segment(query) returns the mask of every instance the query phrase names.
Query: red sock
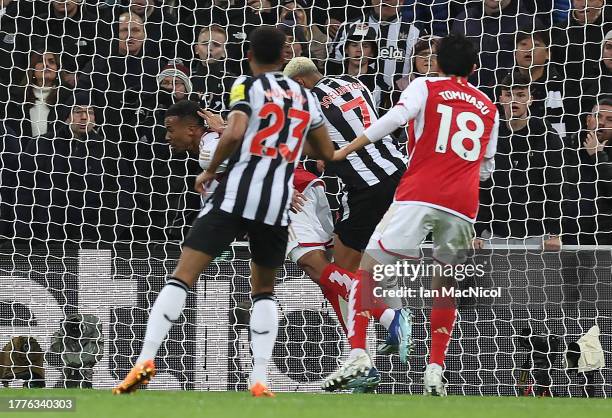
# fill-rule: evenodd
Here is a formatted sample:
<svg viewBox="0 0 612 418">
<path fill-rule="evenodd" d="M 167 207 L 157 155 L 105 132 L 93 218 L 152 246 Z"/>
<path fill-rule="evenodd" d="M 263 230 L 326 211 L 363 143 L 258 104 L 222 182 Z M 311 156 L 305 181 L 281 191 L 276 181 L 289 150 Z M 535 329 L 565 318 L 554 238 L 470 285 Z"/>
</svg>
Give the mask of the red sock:
<svg viewBox="0 0 612 418">
<path fill-rule="evenodd" d="M 431 346 L 429 363 L 435 363 L 442 366 L 446 357 L 446 353 L 452 333 L 456 316 L 456 310 L 453 297 L 438 297 L 434 298 L 433 305 L 430 316 L 431 342 Z"/>
<path fill-rule="evenodd" d="M 347 324 L 348 332 L 347 336 L 352 349 L 360 348 L 365 350 L 366 346 L 366 333 L 370 315 L 370 311 L 372 307 L 372 298 L 368 297 L 371 293 L 369 290 L 372 279 L 369 272 L 362 270 L 358 270 L 356 274 L 349 294 L 348 307 L 348 319 Z"/>
<path fill-rule="evenodd" d="M 329 301 L 346 335 L 347 333 L 347 329 L 340 305 L 340 298 L 346 301 L 348 300 L 348 294 L 355 274 L 339 267 L 333 263 L 330 263 L 323 271 L 319 280 L 320 287 L 325 298 Z"/>
</svg>

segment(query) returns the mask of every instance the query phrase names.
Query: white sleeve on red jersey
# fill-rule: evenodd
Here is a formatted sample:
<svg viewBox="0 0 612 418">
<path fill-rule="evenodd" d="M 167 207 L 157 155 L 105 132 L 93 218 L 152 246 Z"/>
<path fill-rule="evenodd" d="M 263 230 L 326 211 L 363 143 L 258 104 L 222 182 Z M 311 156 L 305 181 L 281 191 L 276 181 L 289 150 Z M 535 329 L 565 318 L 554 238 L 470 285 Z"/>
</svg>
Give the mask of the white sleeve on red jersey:
<svg viewBox="0 0 612 418">
<path fill-rule="evenodd" d="M 494 123 L 483 159 L 481 163 L 480 170 L 480 180 L 484 181 L 490 178 L 495 168 L 495 162 L 494 157 L 496 153 L 497 147 L 499 127 L 499 113 L 500 112 L 496 111 L 494 121 Z"/>
<path fill-rule="evenodd" d="M 399 128 L 407 125 L 409 121 L 415 119 L 419 113 L 425 108 L 428 92 L 425 78 L 417 78 L 403 91 L 397 104 L 382 117 L 365 130 L 363 133 L 371 142 L 376 142 L 390 134 Z"/>
</svg>

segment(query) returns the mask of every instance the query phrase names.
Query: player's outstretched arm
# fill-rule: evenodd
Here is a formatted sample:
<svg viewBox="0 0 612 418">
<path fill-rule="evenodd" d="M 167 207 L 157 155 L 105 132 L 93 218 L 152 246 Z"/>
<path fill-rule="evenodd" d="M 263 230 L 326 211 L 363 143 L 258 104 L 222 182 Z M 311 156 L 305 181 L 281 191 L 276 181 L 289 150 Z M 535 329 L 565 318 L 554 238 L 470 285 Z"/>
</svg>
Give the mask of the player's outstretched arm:
<svg viewBox="0 0 612 418">
<path fill-rule="evenodd" d="M 334 152 L 333 161 L 340 161 L 345 160 L 350 153 L 358 151 L 366 146 L 371 143 L 368 137 L 362 134 L 351 142 L 351 143 Z"/>
<path fill-rule="evenodd" d="M 360 150 L 370 144 L 378 141 L 390 134 L 400 127 L 405 125 L 408 121 L 405 110 L 401 105 L 397 105 L 381 118 L 364 131 L 364 133 L 339 150 L 335 151 L 333 161 L 340 161 L 346 159 L 349 154 Z"/>
<path fill-rule="evenodd" d="M 326 126 L 322 125 L 309 131 L 307 137 L 307 142 L 305 145 L 304 153 L 314 159 L 318 159 L 326 161 L 331 161 L 334 154 L 334 149 L 333 144 L 329 136 Z"/>
<path fill-rule="evenodd" d="M 241 144 L 248 125 L 249 116 L 245 113 L 241 111 L 233 111 L 229 114 L 227 126 L 223 131 L 212 160 L 207 170 L 199 175 L 196 179 L 195 186 L 195 190 L 200 193 L 203 193 L 206 187 L 216 176 L 217 171 L 220 164 L 231 156 Z"/>
</svg>

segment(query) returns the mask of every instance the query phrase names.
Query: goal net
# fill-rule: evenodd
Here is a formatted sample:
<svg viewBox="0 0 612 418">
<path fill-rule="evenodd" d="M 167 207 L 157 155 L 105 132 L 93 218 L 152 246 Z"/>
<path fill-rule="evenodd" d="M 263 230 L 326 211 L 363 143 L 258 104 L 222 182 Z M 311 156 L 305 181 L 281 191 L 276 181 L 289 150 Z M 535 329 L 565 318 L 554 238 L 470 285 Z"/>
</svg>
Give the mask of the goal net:
<svg viewBox="0 0 612 418">
<path fill-rule="evenodd" d="M 545 374 L 549 391 L 558 396 L 612 396 L 612 308 L 610 232 L 612 168 L 608 167 L 607 147 L 587 151 L 585 132 L 591 131 L 605 139 L 612 126 L 605 121 L 612 63 L 612 19 L 603 1 L 572 11 L 569 2 L 545 1 L 354 0 L 343 2 L 320 0 L 210 0 L 4 1 L 0 18 L 0 313 L 0 382 L 13 387 L 43 379 L 47 387 L 83 386 L 108 389 L 125 377 L 139 353 L 150 308 L 179 257 L 181 243 L 200 207 L 200 197 L 191 189 L 199 168 L 196 155 L 172 152 L 165 139 L 164 112 L 173 103 L 186 97 L 224 115 L 231 82 L 248 71 L 248 32 L 263 24 L 275 24 L 288 35 L 285 57 L 310 56 L 324 75 L 353 74 L 371 89 L 381 114 L 394 105 L 401 91 L 416 77 L 437 74 L 436 40 L 450 32 L 465 34 L 479 49 L 480 67 L 470 81 L 499 104 L 502 126 L 499 164 L 491 181 L 481 186 L 481 218 L 476 230 L 491 245 L 475 257 L 488 267 L 485 287 L 504 289 L 498 300 L 460 299 L 458 317 L 445 364 L 450 394 L 522 396 Z M 205 271 L 189 295 L 182 318 L 173 326 L 156 359 L 159 374 L 148 387 L 155 389 L 244 390 L 251 365 L 248 336 L 250 259 L 247 243 L 237 241 Z M 322 379 L 337 368 L 348 352 L 348 344 L 334 313 L 317 288 L 294 263 L 287 261 L 278 274 L 279 330 L 269 377 L 276 391 L 319 391 Z M 367 340 L 382 378 L 379 393 L 421 393 L 429 342 L 428 302 L 420 298 L 405 298 L 399 302 L 413 309 L 415 349 L 406 366 L 397 357 L 374 354 L 387 333 L 380 325 L 370 324 Z M 579 339 L 598 330 L 605 362 L 589 370 L 568 368 L 566 357 Z M 340 208 L 342 183 L 324 171 L 329 201 L 334 213 Z M 542 252 L 542 240 L 562 234 L 562 252 Z M 411 134 L 409 129 L 396 135 L 397 148 L 405 150 Z M 531 96 L 523 102 L 516 91 L 526 78 Z M 519 118 L 522 104 L 530 121 L 526 126 L 509 124 Z M 518 230 L 537 239 L 506 239 Z M 509 90 L 512 104 L 502 105 L 503 92 Z M 417 285 L 430 286 L 426 275 Z M 425 244 L 424 261 L 432 261 Z M 313 161 L 306 168 L 317 171 Z"/>
</svg>

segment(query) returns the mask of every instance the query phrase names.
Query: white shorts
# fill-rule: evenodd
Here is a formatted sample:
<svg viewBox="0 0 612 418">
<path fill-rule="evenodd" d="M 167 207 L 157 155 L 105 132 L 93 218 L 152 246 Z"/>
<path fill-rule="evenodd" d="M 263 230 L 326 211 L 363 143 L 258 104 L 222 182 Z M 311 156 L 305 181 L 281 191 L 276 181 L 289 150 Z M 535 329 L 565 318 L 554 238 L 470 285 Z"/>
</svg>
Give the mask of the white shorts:
<svg viewBox="0 0 612 418">
<path fill-rule="evenodd" d="M 324 187 L 320 186 L 309 186 L 304 191 L 304 195 L 306 199 L 302 211 L 297 213 L 289 212 L 289 217 L 291 222 L 289 226 L 289 238 L 287 248 L 287 255 L 291 261 L 297 262 L 304 255 L 313 250 L 320 249 L 325 251 L 332 245 L 333 237 L 333 224 L 331 210 L 326 196 Z"/>
<path fill-rule="evenodd" d="M 412 203 L 400 203 L 394 202 L 378 225 L 366 248 L 377 261 L 386 263 L 390 260 L 380 260 L 376 253 L 382 251 L 387 259 L 389 255 L 395 258 L 413 258 L 417 259 L 421 257 L 421 245 L 428 235 L 432 232 L 433 242 L 433 258 L 438 262 L 444 264 L 457 264 L 465 261 L 465 253 L 471 246 L 472 239 L 474 235 L 472 223 L 448 212 L 424 205 Z"/>
</svg>

